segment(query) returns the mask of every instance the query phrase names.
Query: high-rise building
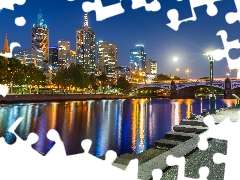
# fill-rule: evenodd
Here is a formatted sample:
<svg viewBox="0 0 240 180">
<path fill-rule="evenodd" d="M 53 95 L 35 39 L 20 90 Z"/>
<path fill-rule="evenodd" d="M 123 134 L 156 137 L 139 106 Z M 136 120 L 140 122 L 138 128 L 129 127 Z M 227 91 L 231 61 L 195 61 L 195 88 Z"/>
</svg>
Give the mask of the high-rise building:
<svg viewBox="0 0 240 180">
<path fill-rule="evenodd" d="M 69 67 L 70 63 L 70 43 L 69 41 L 65 41 L 61 40 L 63 41 L 58 41 L 58 63 L 60 67 Z"/>
<path fill-rule="evenodd" d="M 151 74 L 156 75 L 157 73 L 157 61 L 152 60 L 154 59 L 149 59 L 149 62 L 146 62 L 146 72 L 147 74 Z"/>
<path fill-rule="evenodd" d="M 6 36 L 4 42 L 4 46 L 2 52 L 2 54 L 9 53 L 10 52 L 8 44 L 8 36 L 6 32 Z"/>
<path fill-rule="evenodd" d="M 103 41 L 98 41 L 97 44 L 97 57 L 98 67 L 97 65 L 99 71 L 103 72 L 108 75 L 114 77 L 116 76 L 116 72 L 115 72 L 114 68 L 118 66 L 117 45 L 115 44 L 110 44 L 105 40 Z"/>
<path fill-rule="evenodd" d="M 43 53 L 42 51 L 29 48 L 29 49 L 20 50 L 14 51 L 12 53 L 13 57 L 20 60 L 23 64 L 36 63 L 37 66 L 41 69 L 43 69 Z"/>
<path fill-rule="evenodd" d="M 96 41 L 96 37 L 95 33 L 88 25 L 88 16 L 86 13 L 84 16 L 84 26 L 76 30 L 76 50 L 78 54 L 78 63 L 84 66 L 85 69 L 88 74 L 95 74 L 96 70 L 96 51 L 95 47 Z"/>
<path fill-rule="evenodd" d="M 50 69 L 54 72 L 56 72 L 57 71 L 59 66 L 58 65 L 58 47 L 54 46 L 50 46 L 49 49 L 49 61 Z"/>
<path fill-rule="evenodd" d="M 72 63 L 76 64 L 77 62 L 78 55 L 76 51 L 72 50 L 70 50 L 70 65 Z"/>
<path fill-rule="evenodd" d="M 49 29 L 48 29 L 46 24 L 45 24 L 43 19 L 42 18 L 41 9 L 38 15 L 38 19 L 36 23 L 34 24 L 33 25 L 31 32 L 31 45 L 32 49 L 36 50 L 40 50 L 43 51 L 43 60 L 49 60 Z"/>
<path fill-rule="evenodd" d="M 144 51 L 144 46 L 142 45 L 136 45 L 135 48 L 131 49 L 130 50 L 130 64 L 129 64 L 132 71 L 141 71 L 145 72 L 146 70 L 146 53 Z"/>
</svg>

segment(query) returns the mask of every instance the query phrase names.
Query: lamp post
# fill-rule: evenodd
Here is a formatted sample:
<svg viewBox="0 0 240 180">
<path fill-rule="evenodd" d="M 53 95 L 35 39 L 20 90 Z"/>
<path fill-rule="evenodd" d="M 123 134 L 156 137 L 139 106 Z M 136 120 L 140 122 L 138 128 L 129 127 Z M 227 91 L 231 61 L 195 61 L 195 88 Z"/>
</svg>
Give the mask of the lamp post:
<svg viewBox="0 0 240 180">
<path fill-rule="evenodd" d="M 214 60 L 213 56 L 213 52 L 208 52 L 205 54 L 203 54 L 207 56 L 210 63 L 210 92 L 211 96 L 210 98 L 211 102 L 209 103 L 211 103 L 210 110 L 210 114 L 214 114 L 216 113 L 215 104 L 215 96 L 213 90 L 213 85 L 212 87 L 213 83 L 213 64 Z"/>
</svg>

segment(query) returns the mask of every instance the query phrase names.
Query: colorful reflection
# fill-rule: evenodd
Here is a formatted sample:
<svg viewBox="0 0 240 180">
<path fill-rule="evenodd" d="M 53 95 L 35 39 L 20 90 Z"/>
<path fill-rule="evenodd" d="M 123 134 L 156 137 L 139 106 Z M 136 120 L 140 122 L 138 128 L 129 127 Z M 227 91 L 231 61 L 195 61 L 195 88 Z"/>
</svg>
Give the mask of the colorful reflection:
<svg viewBox="0 0 240 180">
<path fill-rule="evenodd" d="M 193 100 L 189 99 L 170 100 L 166 99 L 134 99 L 130 100 L 109 100 L 57 102 L 16 104 L 0 105 L 0 136 L 6 138 L 9 144 L 14 142 L 14 137 L 6 131 L 19 117 L 23 117 L 23 120 L 15 131 L 22 139 L 26 140 L 30 132 L 36 132 L 39 136 L 39 141 L 33 146 L 36 150 L 45 154 L 49 151 L 54 144 L 54 142 L 48 140 L 46 136 L 47 132 L 51 129 L 56 129 L 65 145 L 67 155 L 76 154 L 83 152 L 81 145 L 82 140 L 87 139 L 92 140 L 92 146 L 89 153 L 99 157 L 105 155 L 107 150 L 114 150 L 118 155 L 126 153 L 138 154 L 154 146 L 154 142 L 164 137 L 167 131 L 172 130 L 173 126 L 178 125 L 182 119 L 189 117 L 191 113 L 200 114 L 203 109 L 209 109 L 209 99 L 197 99 Z M 237 100 L 216 99 L 216 106 L 217 109 L 234 105 Z"/>
</svg>

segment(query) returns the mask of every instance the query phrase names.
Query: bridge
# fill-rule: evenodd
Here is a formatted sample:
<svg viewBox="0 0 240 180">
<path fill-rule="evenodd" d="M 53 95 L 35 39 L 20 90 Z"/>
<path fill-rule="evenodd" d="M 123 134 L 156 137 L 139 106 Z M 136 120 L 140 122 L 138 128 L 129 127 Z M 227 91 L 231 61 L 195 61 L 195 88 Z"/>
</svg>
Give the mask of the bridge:
<svg viewBox="0 0 240 180">
<path fill-rule="evenodd" d="M 206 81 L 184 82 L 179 82 L 171 81 L 173 82 L 165 83 L 160 83 L 142 84 L 132 85 L 132 90 L 144 90 L 151 89 L 153 90 L 162 89 L 170 92 L 169 93 L 170 98 L 194 98 L 195 96 L 194 91 L 202 87 L 210 87 L 210 81 Z M 212 84 L 212 86 L 216 89 L 223 90 L 224 94 L 224 98 L 229 99 L 227 98 L 232 98 L 232 94 L 235 94 L 240 95 L 240 80 L 231 80 L 228 78 L 223 81 L 224 80 L 214 80 Z"/>
</svg>

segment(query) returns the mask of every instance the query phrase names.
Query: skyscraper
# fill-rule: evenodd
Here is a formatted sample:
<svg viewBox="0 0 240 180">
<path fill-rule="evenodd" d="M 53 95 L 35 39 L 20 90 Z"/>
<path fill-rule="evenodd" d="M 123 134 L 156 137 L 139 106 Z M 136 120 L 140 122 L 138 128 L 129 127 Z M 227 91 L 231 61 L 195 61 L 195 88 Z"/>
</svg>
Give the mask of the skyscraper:
<svg viewBox="0 0 240 180">
<path fill-rule="evenodd" d="M 149 62 L 146 62 L 146 72 L 147 74 L 151 74 L 156 75 L 157 73 L 157 61 L 152 60 L 154 59 L 149 59 Z"/>
<path fill-rule="evenodd" d="M 52 70 L 52 72 L 56 72 L 58 69 L 58 47 L 54 46 L 50 46 L 49 49 L 49 63 L 50 67 Z"/>
<path fill-rule="evenodd" d="M 146 72 L 146 53 L 144 51 L 144 46 L 142 45 L 136 45 L 135 48 L 131 49 L 130 50 L 130 64 L 129 64 L 132 71 L 141 71 Z"/>
<path fill-rule="evenodd" d="M 70 43 L 69 41 L 65 41 L 61 40 L 63 41 L 58 41 L 58 63 L 60 67 L 68 67 L 70 64 Z"/>
<path fill-rule="evenodd" d="M 115 71 L 113 70 L 118 66 L 117 49 L 117 45 L 115 44 L 110 44 L 105 40 L 103 41 L 98 41 L 97 46 L 97 52 L 98 70 L 99 70 L 110 76 L 115 77 L 116 75 Z"/>
<path fill-rule="evenodd" d="M 43 51 L 43 60 L 49 60 L 49 29 L 48 29 L 46 24 L 45 24 L 43 19 L 42 18 L 41 9 L 38 15 L 38 19 L 36 23 L 34 24 L 33 25 L 31 32 L 31 45 L 32 49 L 39 50 Z"/>
<path fill-rule="evenodd" d="M 84 66 L 85 69 L 88 74 L 94 74 L 96 70 L 96 51 L 95 47 L 96 41 L 96 37 L 95 33 L 88 25 L 88 16 L 86 13 L 84 16 L 84 26 L 76 30 L 76 50 L 79 56 L 78 59 L 78 63 Z"/>
<path fill-rule="evenodd" d="M 35 50 L 35 49 L 30 48 L 28 49 L 20 50 L 16 50 L 12 52 L 13 57 L 20 60 L 23 64 L 35 63 L 33 62 L 36 61 L 36 65 L 41 69 L 43 69 L 43 52 L 39 50 Z"/>
</svg>

